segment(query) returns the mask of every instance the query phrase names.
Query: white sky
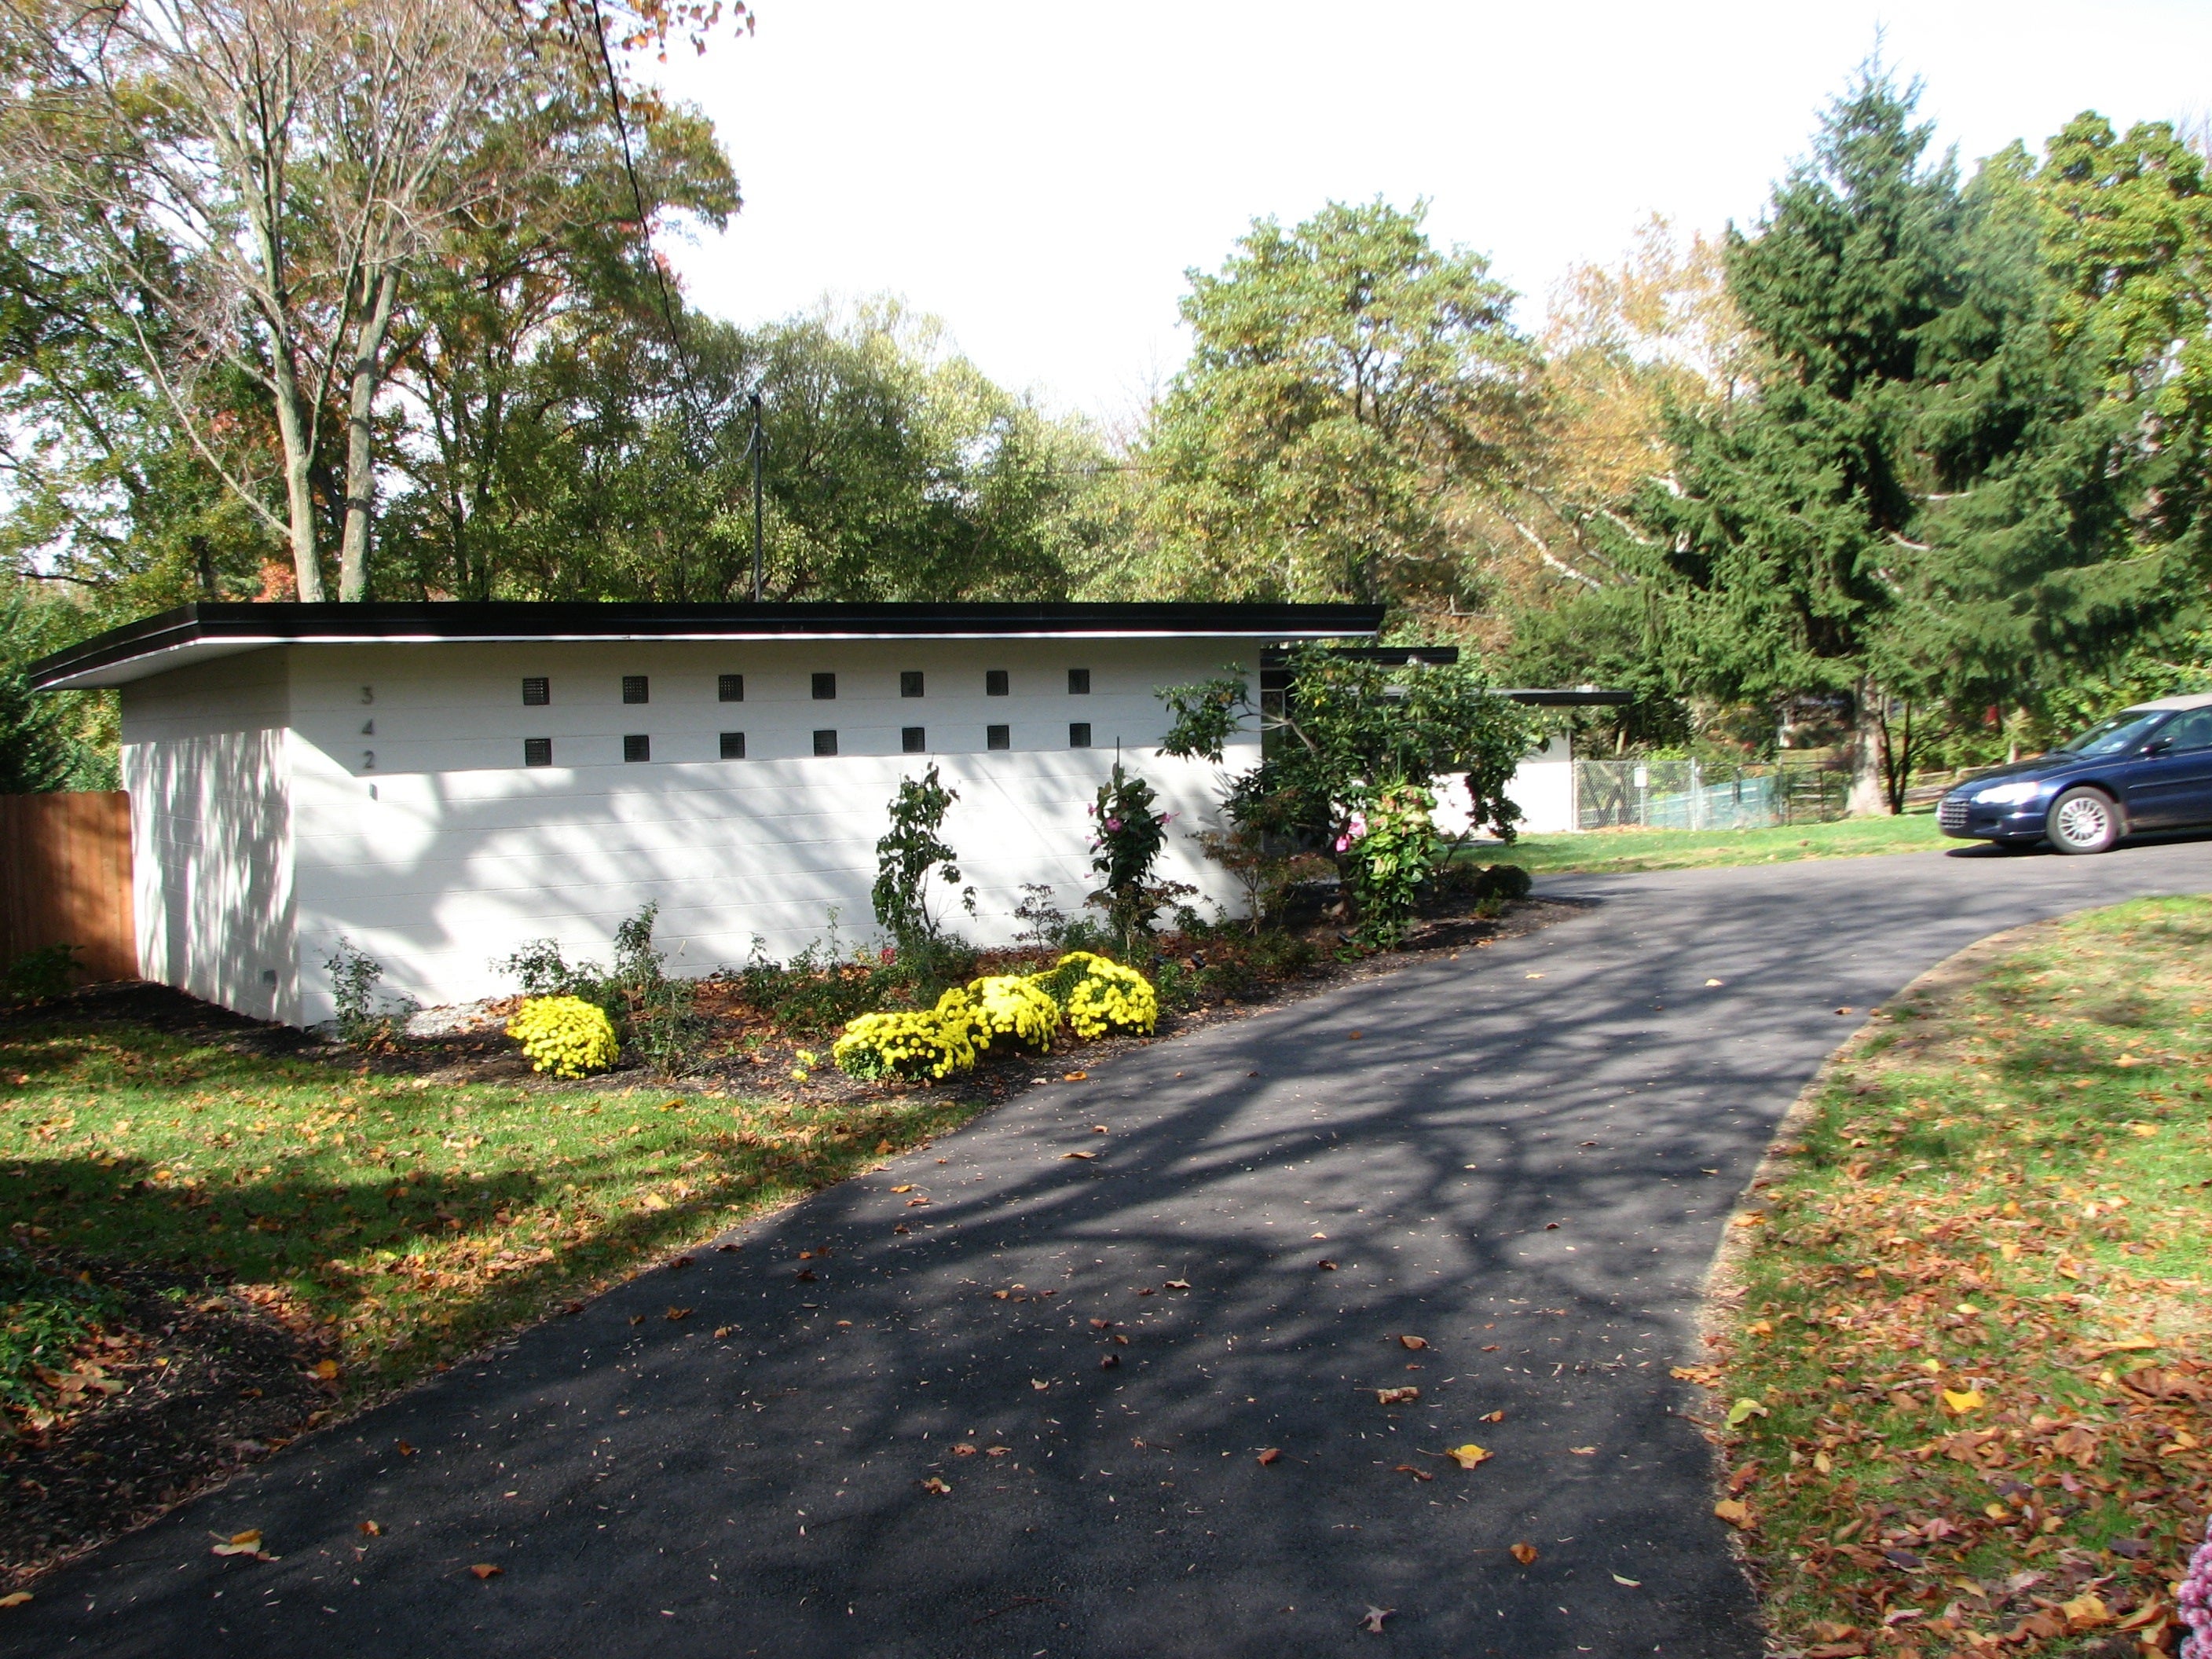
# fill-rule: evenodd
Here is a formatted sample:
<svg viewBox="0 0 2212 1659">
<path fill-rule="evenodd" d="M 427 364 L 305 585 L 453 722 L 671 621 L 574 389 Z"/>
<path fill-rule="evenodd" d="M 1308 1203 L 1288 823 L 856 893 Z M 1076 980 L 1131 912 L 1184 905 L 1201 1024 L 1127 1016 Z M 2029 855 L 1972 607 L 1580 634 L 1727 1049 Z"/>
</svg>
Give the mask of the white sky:
<svg viewBox="0 0 2212 1659">
<path fill-rule="evenodd" d="M 2038 143 L 2084 106 L 2124 124 L 2198 112 L 2212 104 L 2212 3 L 1950 0 L 1539 4 L 1218 1 L 761 0 L 758 30 L 666 70 L 669 88 L 708 111 L 733 159 L 746 204 L 726 234 L 670 248 L 696 304 L 743 324 L 790 314 L 821 299 L 890 293 L 945 319 L 959 346 L 999 380 L 1110 421 L 1129 416 L 1186 355 L 1175 308 L 1187 266 L 1218 267 L 1254 216 L 1301 219 L 1329 198 L 1431 198 L 1431 234 L 1488 253 L 1535 324 L 1548 286 L 1574 262 L 1611 259 L 1651 210 L 1708 231 L 1757 215 L 1771 182 L 1805 147 L 1817 112 L 1881 34 L 1886 59 L 1927 83 L 1922 109 L 1968 162 L 2019 136 Z"/>
</svg>

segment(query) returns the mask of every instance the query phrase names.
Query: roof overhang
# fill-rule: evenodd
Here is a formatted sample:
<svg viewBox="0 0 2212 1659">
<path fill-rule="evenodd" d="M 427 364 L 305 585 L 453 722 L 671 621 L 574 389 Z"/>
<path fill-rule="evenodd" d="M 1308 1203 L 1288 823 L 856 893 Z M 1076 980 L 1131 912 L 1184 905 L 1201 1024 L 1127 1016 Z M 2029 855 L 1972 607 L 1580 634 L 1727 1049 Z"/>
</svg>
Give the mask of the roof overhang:
<svg viewBox="0 0 2212 1659">
<path fill-rule="evenodd" d="M 114 686 L 204 661 L 280 646 L 908 639 L 1106 638 L 1240 638 L 1262 641 L 1372 637 L 1382 625 L 1382 607 L 1350 605 L 1156 603 L 741 604 L 702 605 L 493 601 L 486 602 L 236 603 L 191 605 L 103 633 L 27 665 L 33 690 L 78 690 Z"/>
</svg>

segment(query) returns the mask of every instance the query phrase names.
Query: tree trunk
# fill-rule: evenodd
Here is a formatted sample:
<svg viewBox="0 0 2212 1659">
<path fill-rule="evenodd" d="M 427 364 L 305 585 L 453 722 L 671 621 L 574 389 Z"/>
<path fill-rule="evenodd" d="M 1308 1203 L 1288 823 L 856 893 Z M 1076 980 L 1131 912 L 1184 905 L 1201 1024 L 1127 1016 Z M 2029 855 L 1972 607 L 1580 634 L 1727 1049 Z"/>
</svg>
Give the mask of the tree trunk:
<svg viewBox="0 0 2212 1659">
<path fill-rule="evenodd" d="M 289 361 L 279 341 L 279 349 L 272 353 L 276 395 L 273 400 L 283 454 L 289 537 L 299 601 L 315 604 L 325 599 L 316 536 L 316 519 L 312 479 L 312 445 L 301 411 L 298 390 Z"/>
<path fill-rule="evenodd" d="M 386 265 L 373 280 L 373 299 L 359 331 L 352 364 L 348 416 L 346 471 L 339 599 L 349 603 L 365 599 L 374 501 L 373 423 L 374 402 L 381 379 L 381 351 L 392 313 L 398 278 L 396 267 Z"/>
<path fill-rule="evenodd" d="M 1869 678 L 1861 681 L 1855 701 L 1853 722 L 1849 750 L 1850 781 L 1845 811 L 1850 817 L 1885 816 L 1889 812 L 1885 783 L 1880 712 L 1881 693 Z"/>
</svg>

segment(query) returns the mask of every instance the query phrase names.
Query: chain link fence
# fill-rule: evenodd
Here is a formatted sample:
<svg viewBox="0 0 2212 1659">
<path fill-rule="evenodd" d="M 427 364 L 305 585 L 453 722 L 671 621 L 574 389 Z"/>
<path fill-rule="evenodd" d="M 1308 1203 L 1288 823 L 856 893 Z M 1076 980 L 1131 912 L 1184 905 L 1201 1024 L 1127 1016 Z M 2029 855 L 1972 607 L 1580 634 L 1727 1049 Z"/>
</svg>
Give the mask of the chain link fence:
<svg viewBox="0 0 2212 1659">
<path fill-rule="evenodd" d="M 1759 828 L 1828 821 L 1843 817 L 1849 787 L 1847 774 L 1826 767 L 1709 763 L 1690 760 L 1581 760 L 1574 761 L 1577 824 L 1581 830 L 1622 827 L 1688 830 Z"/>
</svg>

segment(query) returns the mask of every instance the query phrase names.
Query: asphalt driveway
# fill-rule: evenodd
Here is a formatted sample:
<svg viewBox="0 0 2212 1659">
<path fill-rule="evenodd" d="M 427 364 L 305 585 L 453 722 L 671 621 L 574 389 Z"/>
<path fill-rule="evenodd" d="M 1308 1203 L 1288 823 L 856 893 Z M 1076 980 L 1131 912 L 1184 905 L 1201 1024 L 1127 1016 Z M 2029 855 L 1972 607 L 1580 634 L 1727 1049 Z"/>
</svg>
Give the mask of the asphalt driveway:
<svg viewBox="0 0 2212 1659">
<path fill-rule="evenodd" d="M 939 1143 L 732 1237 L 741 1245 L 641 1279 L 397 1402 L 288 1452 L 59 1577 L 0 1622 L 0 1654 L 146 1655 L 920 1656 L 1757 1655 L 1753 1607 L 1711 1508 L 1706 1450 L 1668 1369 L 1692 1357 L 1697 1291 L 1723 1225 L 1781 1112 L 1868 1008 L 1956 949 L 1996 929 L 2123 897 L 2212 889 L 2212 843 L 2199 840 L 2081 860 L 1924 854 L 1540 884 L 1589 908 L 1565 924 L 1150 1048 L 1063 1082 L 1064 1058 L 1024 1097 Z M 213 1558 L 208 1534 L 261 1528 L 276 1562 Z M 1472 1440 L 1495 1455 L 1469 1472 L 1437 1454 Z"/>
</svg>

